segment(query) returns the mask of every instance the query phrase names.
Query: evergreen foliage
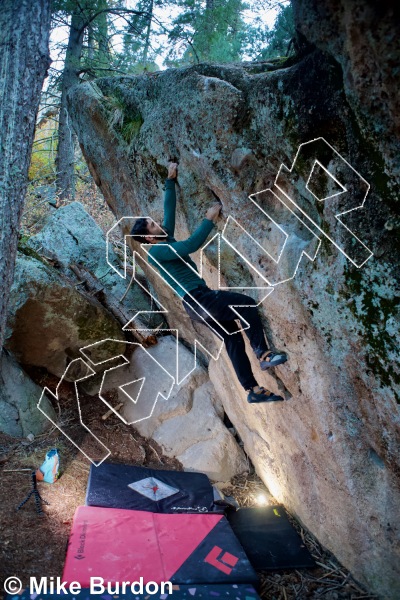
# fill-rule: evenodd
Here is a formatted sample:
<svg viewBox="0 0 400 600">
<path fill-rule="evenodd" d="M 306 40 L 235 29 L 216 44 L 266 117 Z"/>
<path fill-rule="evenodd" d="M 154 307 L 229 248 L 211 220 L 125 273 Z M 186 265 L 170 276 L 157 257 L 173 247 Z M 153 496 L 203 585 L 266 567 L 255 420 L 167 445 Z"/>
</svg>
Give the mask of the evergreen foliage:
<svg viewBox="0 0 400 600">
<path fill-rule="evenodd" d="M 178 67 L 206 61 L 224 63 L 246 60 L 262 60 L 285 55 L 294 32 L 291 4 L 280 2 L 275 26 L 269 29 L 262 19 L 266 9 L 274 5 L 270 0 L 258 3 L 253 0 L 134 0 L 130 2 L 120 0 L 53 0 L 53 37 L 52 54 L 57 60 L 51 69 L 43 92 L 29 174 L 32 185 L 57 185 L 57 193 L 60 198 L 64 197 L 62 190 L 67 187 L 65 198 L 74 198 L 77 180 L 90 181 L 89 173 L 70 131 L 65 101 L 66 92 L 72 85 L 99 77 L 126 74 L 131 75 L 157 71 L 161 67 Z M 120 121 L 113 124 L 127 143 L 134 138 L 141 124 L 138 120 L 122 114 L 120 109 Z M 64 178 L 62 183 L 63 170 L 73 169 Z M 114 107 L 113 118 L 117 119 L 118 110 Z"/>
</svg>

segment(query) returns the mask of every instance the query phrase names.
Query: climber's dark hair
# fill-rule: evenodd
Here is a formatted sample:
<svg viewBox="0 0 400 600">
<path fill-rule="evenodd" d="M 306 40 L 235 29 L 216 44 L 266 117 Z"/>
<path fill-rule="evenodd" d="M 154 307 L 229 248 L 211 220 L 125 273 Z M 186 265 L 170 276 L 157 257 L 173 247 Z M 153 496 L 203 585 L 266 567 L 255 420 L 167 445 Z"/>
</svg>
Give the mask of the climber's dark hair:
<svg viewBox="0 0 400 600">
<path fill-rule="evenodd" d="M 149 242 L 144 238 L 149 235 L 147 218 L 138 218 L 135 223 L 131 230 L 130 236 L 134 236 L 135 241 L 137 241 L 144 244 Z"/>
</svg>

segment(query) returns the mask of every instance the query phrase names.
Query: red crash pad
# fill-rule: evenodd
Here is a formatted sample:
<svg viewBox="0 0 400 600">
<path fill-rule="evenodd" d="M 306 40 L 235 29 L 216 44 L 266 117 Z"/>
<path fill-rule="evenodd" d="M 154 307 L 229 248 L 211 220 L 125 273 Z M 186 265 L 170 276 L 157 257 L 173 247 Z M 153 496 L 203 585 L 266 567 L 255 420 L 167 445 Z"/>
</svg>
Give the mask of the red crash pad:
<svg viewBox="0 0 400 600">
<path fill-rule="evenodd" d="M 223 515 L 207 514 L 163 514 L 141 511 L 82 506 L 77 508 L 74 518 L 62 581 L 77 581 L 84 587 L 90 587 L 90 577 L 101 577 L 107 582 L 137 581 L 142 576 L 144 583 L 151 581 L 159 583 L 169 581 L 182 584 L 193 583 L 248 583 L 257 584 L 258 578 L 228 523 Z"/>
</svg>

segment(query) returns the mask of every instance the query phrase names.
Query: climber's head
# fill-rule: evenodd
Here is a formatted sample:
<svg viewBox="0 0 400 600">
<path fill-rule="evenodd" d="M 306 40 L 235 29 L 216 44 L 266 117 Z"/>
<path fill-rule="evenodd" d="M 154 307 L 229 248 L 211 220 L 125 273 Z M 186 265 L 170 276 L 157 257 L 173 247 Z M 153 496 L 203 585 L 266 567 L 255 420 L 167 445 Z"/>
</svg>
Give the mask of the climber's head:
<svg viewBox="0 0 400 600">
<path fill-rule="evenodd" d="M 152 218 L 146 217 L 148 218 L 141 218 L 137 219 L 131 231 L 131 236 L 134 236 L 134 239 L 144 244 L 149 243 L 153 244 L 165 239 L 166 237 L 165 233 L 159 224 L 157 224 Z"/>
</svg>

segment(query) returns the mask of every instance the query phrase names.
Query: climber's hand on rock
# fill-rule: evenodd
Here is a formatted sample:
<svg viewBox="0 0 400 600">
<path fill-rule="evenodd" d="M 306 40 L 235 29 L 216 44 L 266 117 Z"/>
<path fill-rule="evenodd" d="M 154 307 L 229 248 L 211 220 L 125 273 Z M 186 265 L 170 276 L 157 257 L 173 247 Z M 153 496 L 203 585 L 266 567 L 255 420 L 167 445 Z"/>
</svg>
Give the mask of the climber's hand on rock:
<svg viewBox="0 0 400 600">
<path fill-rule="evenodd" d="M 173 162 L 170 162 L 168 166 L 168 179 L 175 179 L 177 176 L 177 163 Z"/>
<path fill-rule="evenodd" d="M 219 215 L 222 208 L 222 205 L 219 203 L 215 203 L 212 207 L 208 209 L 206 215 L 206 219 L 211 220 L 215 223 L 217 220 Z"/>
</svg>

